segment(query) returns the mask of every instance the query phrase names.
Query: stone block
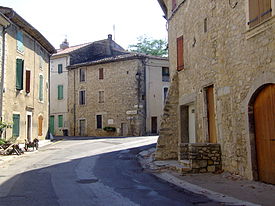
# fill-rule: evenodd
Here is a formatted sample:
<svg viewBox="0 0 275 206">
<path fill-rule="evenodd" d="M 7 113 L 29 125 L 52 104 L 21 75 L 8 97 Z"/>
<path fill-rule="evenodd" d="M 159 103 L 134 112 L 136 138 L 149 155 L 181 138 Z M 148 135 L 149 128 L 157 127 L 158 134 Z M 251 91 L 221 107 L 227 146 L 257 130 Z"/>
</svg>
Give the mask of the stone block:
<svg viewBox="0 0 275 206">
<path fill-rule="evenodd" d="M 216 168 L 214 165 L 212 166 L 208 166 L 207 169 L 208 172 L 215 172 Z"/>
</svg>

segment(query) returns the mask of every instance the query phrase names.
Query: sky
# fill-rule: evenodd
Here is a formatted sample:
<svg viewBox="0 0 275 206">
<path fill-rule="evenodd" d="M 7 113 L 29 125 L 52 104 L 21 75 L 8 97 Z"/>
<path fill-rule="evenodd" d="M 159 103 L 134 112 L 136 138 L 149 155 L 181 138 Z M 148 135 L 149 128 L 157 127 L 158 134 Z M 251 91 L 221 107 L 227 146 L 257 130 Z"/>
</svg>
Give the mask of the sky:
<svg viewBox="0 0 275 206">
<path fill-rule="evenodd" d="M 166 21 L 163 17 L 163 13 L 159 5 L 157 0 L 79 0 L 75 1 L 71 0 L 1 0 L 1 5 L 12 8 L 22 17 L 33 26 L 48 39 L 51 44 L 56 48 L 67 38 L 70 46 L 106 39 L 108 34 L 112 34 L 116 42 L 126 49 L 129 45 L 137 43 L 138 36 L 146 35 L 155 39 L 167 39 Z"/>
</svg>

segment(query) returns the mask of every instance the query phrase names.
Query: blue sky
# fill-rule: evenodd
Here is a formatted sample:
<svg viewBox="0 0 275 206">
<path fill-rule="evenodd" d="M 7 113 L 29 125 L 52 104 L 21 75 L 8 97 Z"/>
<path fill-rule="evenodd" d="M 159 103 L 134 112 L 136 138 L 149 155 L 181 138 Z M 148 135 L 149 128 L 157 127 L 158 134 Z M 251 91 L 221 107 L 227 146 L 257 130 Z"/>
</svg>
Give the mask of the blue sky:
<svg viewBox="0 0 275 206">
<path fill-rule="evenodd" d="M 136 43 L 137 37 L 142 35 L 146 35 L 156 39 L 167 39 L 166 22 L 163 17 L 163 13 L 159 5 L 157 0 L 79 0 L 75 1 L 65 0 L 1 0 L 1 6 L 11 7 L 20 15 L 38 30 L 57 48 L 66 36 L 71 46 L 73 45 L 105 39 L 109 33 L 114 35 L 113 28 L 115 24 L 115 41 L 126 49 L 128 45 Z"/>
</svg>

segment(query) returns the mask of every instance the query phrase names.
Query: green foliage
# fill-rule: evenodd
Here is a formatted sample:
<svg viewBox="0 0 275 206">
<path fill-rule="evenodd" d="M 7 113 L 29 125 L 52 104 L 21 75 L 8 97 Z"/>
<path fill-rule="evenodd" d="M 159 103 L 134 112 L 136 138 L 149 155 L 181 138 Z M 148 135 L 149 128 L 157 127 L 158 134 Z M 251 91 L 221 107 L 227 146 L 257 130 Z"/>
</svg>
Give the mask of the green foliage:
<svg viewBox="0 0 275 206">
<path fill-rule="evenodd" d="M 115 132 L 116 130 L 116 128 L 114 127 L 105 127 L 102 129 L 108 132 Z"/>
<path fill-rule="evenodd" d="M 148 55 L 152 55 L 156 56 L 167 57 L 168 53 L 167 48 L 167 42 L 166 40 L 158 39 L 153 39 L 149 37 L 145 36 L 141 36 L 136 39 L 138 40 L 137 44 L 129 45 L 128 49 L 132 52 L 142 53 Z"/>
<path fill-rule="evenodd" d="M 13 123 L 9 123 L 1 121 L 0 122 L 0 131 L 3 131 L 7 128 L 12 128 Z"/>
<path fill-rule="evenodd" d="M 7 142 L 5 140 L 1 139 L 0 140 L 0 145 L 6 144 Z"/>
</svg>

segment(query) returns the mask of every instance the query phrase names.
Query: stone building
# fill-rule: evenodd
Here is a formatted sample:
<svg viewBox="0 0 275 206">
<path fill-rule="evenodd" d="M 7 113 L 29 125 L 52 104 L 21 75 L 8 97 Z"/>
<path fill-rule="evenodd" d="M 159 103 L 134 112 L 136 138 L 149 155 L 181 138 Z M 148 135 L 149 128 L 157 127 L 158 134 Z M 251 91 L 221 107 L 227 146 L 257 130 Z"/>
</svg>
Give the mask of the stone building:
<svg viewBox="0 0 275 206">
<path fill-rule="evenodd" d="M 70 47 L 67 39 L 60 45 L 60 49 L 58 49 L 56 54 L 51 57 L 51 70 L 50 77 L 51 81 L 50 94 L 50 132 L 55 135 L 71 134 L 69 126 L 68 113 L 68 83 L 69 85 L 68 77 L 68 73 L 67 66 L 85 62 L 93 61 L 121 54 L 125 54 L 126 52 L 123 48 L 114 42 L 109 34 L 107 39 L 102 40 L 90 43 L 86 43 Z"/>
<path fill-rule="evenodd" d="M 44 36 L 13 10 L 10 8 L 0 6 L 0 41 L 1 47 L 0 51 L 1 57 L 1 80 L 0 84 L 1 102 L 0 112 L 2 121 L 10 123 L 13 123 L 13 128 L 9 128 L 2 134 L 2 138 L 15 140 L 20 143 L 26 139 L 33 140 L 34 138 L 45 139 L 48 129 L 49 101 L 48 94 L 49 96 L 49 63 L 50 57 L 55 51 L 54 47 L 50 44 Z"/>
<path fill-rule="evenodd" d="M 228 1 L 208 0 L 190 1 L 184 0 L 158 0 L 168 22 L 169 54 L 170 67 L 172 80 L 163 119 L 157 146 L 156 159 L 177 159 L 185 163 L 198 172 L 214 171 L 219 169 L 207 155 L 202 159 L 198 156 L 200 151 L 213 151 L 217 149 L 211 156 L 217 153 L 220 146 L 221 158 L 217 154 L 217 166 L 221 161 L 223 170 L 241 175 L 247 178 L 275 184 L 275 164 L 274 160 L 275 150 L 275 129 L 274 125 L 275 119 L 275 15 L 275 0 L 269 0 L 256 1 L 248 0 L 241 1 L 235 0 Z M 195 160 L 202 165 L 192 164 Z"/>
<path fill-rule="evenodd" d="M 68 95 L 68 72 L 67 68 L 70 64 L 71 52 L 80 48 L 88 45 L 89 43 L 73 46 L 69 47 L 69 44 L 66 39 L 65 40 L 60 46 L 60 47 L 54 55 L 52 55 L 50 65 L 51 70 L 50 71 L 50 82 L 51 80 L 50 89 L 50 113 L 49 126 L 51 134 L 56 136 L 61 135 L 68 133 L 69 128 L 67 99 Z"/>
<path fill-rule="evenodd" d="M 69 75 L 68 101 L 70 129 L 72 135 L 79 136 L 134 136 L 143 135 L 146 133 L 158 133 L 165 97 L 167 93 L 169 85 L 169 75 L 168 62 L 167 58 L 157 57 L 126 52 L 127 53 L 88 62 L 76 64 L 68 66 Z"/>
</svg>

